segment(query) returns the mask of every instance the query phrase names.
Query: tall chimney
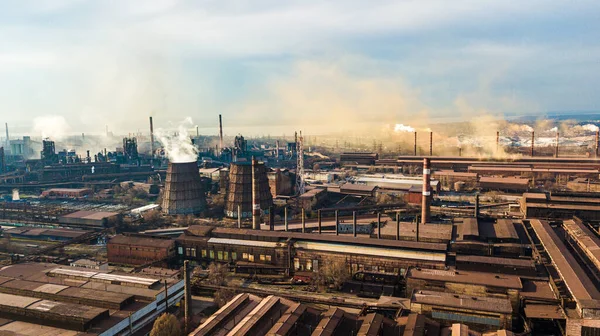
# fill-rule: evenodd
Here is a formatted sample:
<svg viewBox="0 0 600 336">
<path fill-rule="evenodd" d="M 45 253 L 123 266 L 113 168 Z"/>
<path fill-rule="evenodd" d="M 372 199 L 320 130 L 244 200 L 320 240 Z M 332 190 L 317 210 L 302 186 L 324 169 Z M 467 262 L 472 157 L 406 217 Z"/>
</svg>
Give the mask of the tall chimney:
<svg viewBox="0 0 600 336">
<path fill-rule="evenodd" d="M 433 150 L 433 132 L 430 132 L 429 147 L 429 156 L 432 156 Z"/>
<path fill-rule="evenodd" d="M 479 217 L 479 212 L 480 208 L 479 201 L 480 201 L 479 194 L 476 194 L 475 197 L 474 215 L 475 218 L 477 218 Z"/>
<path fill-rule="evenodd" d="M 462 155 L 462 147 L 458 147 L 458 156 L 461 157 Z"/>
<path fill-rule="evenodd" d="M 417 132 L 414 132 L 414 156 L 417 156 Z"/>
<path fill-rule="evenodd" d="M 426 224 L 430 219 L 430 208 L 431 198 L 430 175 L 431 174 L 430 167 L 430 158 L 424 158 L 423 165 L 423 180 L 422 201 L 422 205 L 421 224 Z M 417 224 L 417 233 L 418 231 L 418 222 Z M 417 238 L 418 241 L 418 235 Z"/>
<path fill-rule="evenodd" d="M 535 132 L 533 130 L 531 133 L 531 152 L 530 154 L 532 158 L 534 155 L 535 136 Z"/>
<path fill-rule="evenodd" d="M 276 140 L 276 149 L 275 158 L 278 163 L 279 160 L 279 151 L 280 145 L 279 140 Z"/>
<path fill-rule="evenodd" d="M 9 134 L 8 125 L 9 124 L 5 123 L 6 131 L 6 151 L 10 152 L 11 149 L 10 148 Z"/>
<path fill-rule="evenodd" d="M 596 159 L 598 156 L 598 144 L 600 140 L 600 130 L 598 131 L 596 131 Z M 7 127 L 6 136 L 8 139 L 8 129 Z"/>
<path fill-rule="evenodd" d="M 356 237 L 357 237 L 357 212 L 355 211 L 353 211 L 353 236 Z"/>
<path fill-rule="evenodd" d="M 499 143 L 500 133 L 498 130 L 496 133 L 496 154 L 500 153 L 499 152 Z"/>
<path fill-rule="evenodd" d="M 222 116 L 223 115 L 219 114 L 219 135 L 220 139 L 219 146 L 220 151 L 224 150 L 223 149 L 223 133 L 222 120 Z"/>
<path fill-rule="evenodd" d="M 153 123 L 153 117 L 151 116 L 149 117 L 150 127 L 150 132 L 151 150 L 151 158 L 154 158 L 154 154 L 155 150 L 154 145 L 154 140 Z"/>
<path fill-rule="evenodd" d="M 260 194 L 258 177 L 257 166 L 258 163 L 254 156 L 252 158 L 252 218 L 253 226 L 252 226 L 254 230 L 260 230 L 260 217 L 261 213 L 260 202 Z"/>
<path fill-rule="evenodd" d="M 184 310 L 185 330 L 186 334 L 191 328 L 191 320 L 192 314 L 191 310 L 192 306 L 191 299 L 192 301 L 190 276 L 189 261 L 185 260 L 183 265 L 184 279 Z"/>
<path fill-rule="evenodd" d="M 556 132 L 555 149 L 555 158 L 558 158 L 559 154 L 559 132 Z"/>
</svg>

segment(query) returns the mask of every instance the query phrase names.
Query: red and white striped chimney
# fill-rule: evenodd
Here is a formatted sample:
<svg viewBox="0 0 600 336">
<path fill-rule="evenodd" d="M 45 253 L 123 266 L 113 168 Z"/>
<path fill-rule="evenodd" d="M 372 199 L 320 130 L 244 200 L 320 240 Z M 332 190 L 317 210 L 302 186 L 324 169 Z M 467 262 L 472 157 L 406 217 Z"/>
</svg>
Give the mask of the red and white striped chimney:
<svg viewBox="0 0 600 336">
<path fill-rule="evenodd" d="M 260 218 L 261 214 L 260 201 L 260 193 L 258 179 L 259 175 L 257 171 L 258 167 L 258 161 L 252 156 L 252 221 L 253 225 L 252 226 L 254 230 L 260 230 Z"/>
<path fill-rule="evenodd" d="M 430 164 L 430 158 L 424 158 L 423 163 L 423 180 L 422 201 L 422 205 L 421 224 L 427 223 L 430 219 L 431 190 L 430 175 L 431 175 Z M 418 224 L 417 226 L 417 233 L 418 231 Z"/>
</svg>

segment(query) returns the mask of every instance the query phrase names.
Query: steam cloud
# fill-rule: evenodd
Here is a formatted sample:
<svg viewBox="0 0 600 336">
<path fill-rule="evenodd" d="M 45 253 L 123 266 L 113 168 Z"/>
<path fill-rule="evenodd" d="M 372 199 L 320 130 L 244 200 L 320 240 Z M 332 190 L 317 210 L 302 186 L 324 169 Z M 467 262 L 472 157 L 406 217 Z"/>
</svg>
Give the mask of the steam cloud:
<svg viewBox="0 0 600 336">
<path fill-rule="evenodd" d="M 587 124 L 582 126 L 583 129 L 588 131 L 595 132 L 599 130 L 599 127 L 593 124 Z"/>
<path fill-rule="evenodd" d="M 33 121 L 33 133 L 39 135 L 43 138 L 50 138 L 54 140 L 60 140 L 66 137 L 71 129 L 68 123 L 65 118 L 61 116 L 50 115 L 48 116 L 36 117 Z"/>
<path fill-rule="evenodd" d="M 177 132 L 174 134 L 168 130 L 160 128 L 155 131 L 156 136 L 163 146 L 166 154 L 169 160 L 176 163 L 190 162 L 194 162 L 197 160 L 198 152 L 194 145 L 191 142 L 187 129 L 193 126 L 192 118 L 188 117 L 181 122 L 177 127 Z"/>
<path fill-rule="evenodd" d="M 396 132 L 413 132 L 416 130 L 412 127 L 407 125 L 401 124 L 396 124 L 394 130 Z"/>
</svg>

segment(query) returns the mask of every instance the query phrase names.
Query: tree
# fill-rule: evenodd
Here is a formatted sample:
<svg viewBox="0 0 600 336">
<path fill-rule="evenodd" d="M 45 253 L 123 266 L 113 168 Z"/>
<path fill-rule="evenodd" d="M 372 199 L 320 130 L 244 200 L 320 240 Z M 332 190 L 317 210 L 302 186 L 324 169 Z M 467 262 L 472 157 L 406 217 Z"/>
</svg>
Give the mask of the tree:
<svg viewBox="0 0 600 336">
<path fill-rule="evenodd" d="M 186 227 L 187 227 L 191 226 L 195 224 L 195 218 L 193 215 L 189 215 L 185 216 L 181 215 L 182 216 L 178 216 L 176 222 L 179 226 Z"/>
<path fill-rule="evenodd" d="M 228 266 L 221 264 L 213 263 L 210 264 L 208 269 L 209 273 L 207 278 L 207 282 L 209 285 L 220 286 L 225 285 L 225 279 L 227 275 L 228 271 Z"/>
<path fill-rule="evenodd" d="M 149 336 L 181 336 L 181 328 L 179 322 L 175 316 L 171 314 L 164 313 L 155 321 L 152 329 Z"/>
<path fill-rule="evenodd" d="M 163 225 L 164 221 L 160 211 L 159 211 L 155 209 L 148 211 L 142 215 L 144 222 L 151 227 L 159 227 Z"/>
<path fill-rule="evenodd" d="M 321 286 L 332 285 L 336 289 L 340 289 L 343 284 L 350 279 L 351 275 L 349 271 L 346 262 L 343 260 L 338 259 L 334 260 L 324 260 L 323 264 L 319 268 L 314 278 L 316 285 Z"/>
</svg>

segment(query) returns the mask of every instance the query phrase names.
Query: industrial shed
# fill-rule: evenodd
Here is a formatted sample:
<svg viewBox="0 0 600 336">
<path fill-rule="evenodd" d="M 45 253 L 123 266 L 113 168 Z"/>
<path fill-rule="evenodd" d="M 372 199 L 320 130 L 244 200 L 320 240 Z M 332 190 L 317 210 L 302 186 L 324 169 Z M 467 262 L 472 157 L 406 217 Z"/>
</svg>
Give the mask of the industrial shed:
<svg viewBox="0 0 600 336">
<path fill-rule="evenodd" d="M 59 223 L 73 226 L 90 228 L 97 229 L 101 229 L 110 226 L 111 222 L 114 222 L 120 219 L 120 214 L 116 212 L 94 211 L 78 211 L 73 213 L 59 217 Z"/>
</svg>

